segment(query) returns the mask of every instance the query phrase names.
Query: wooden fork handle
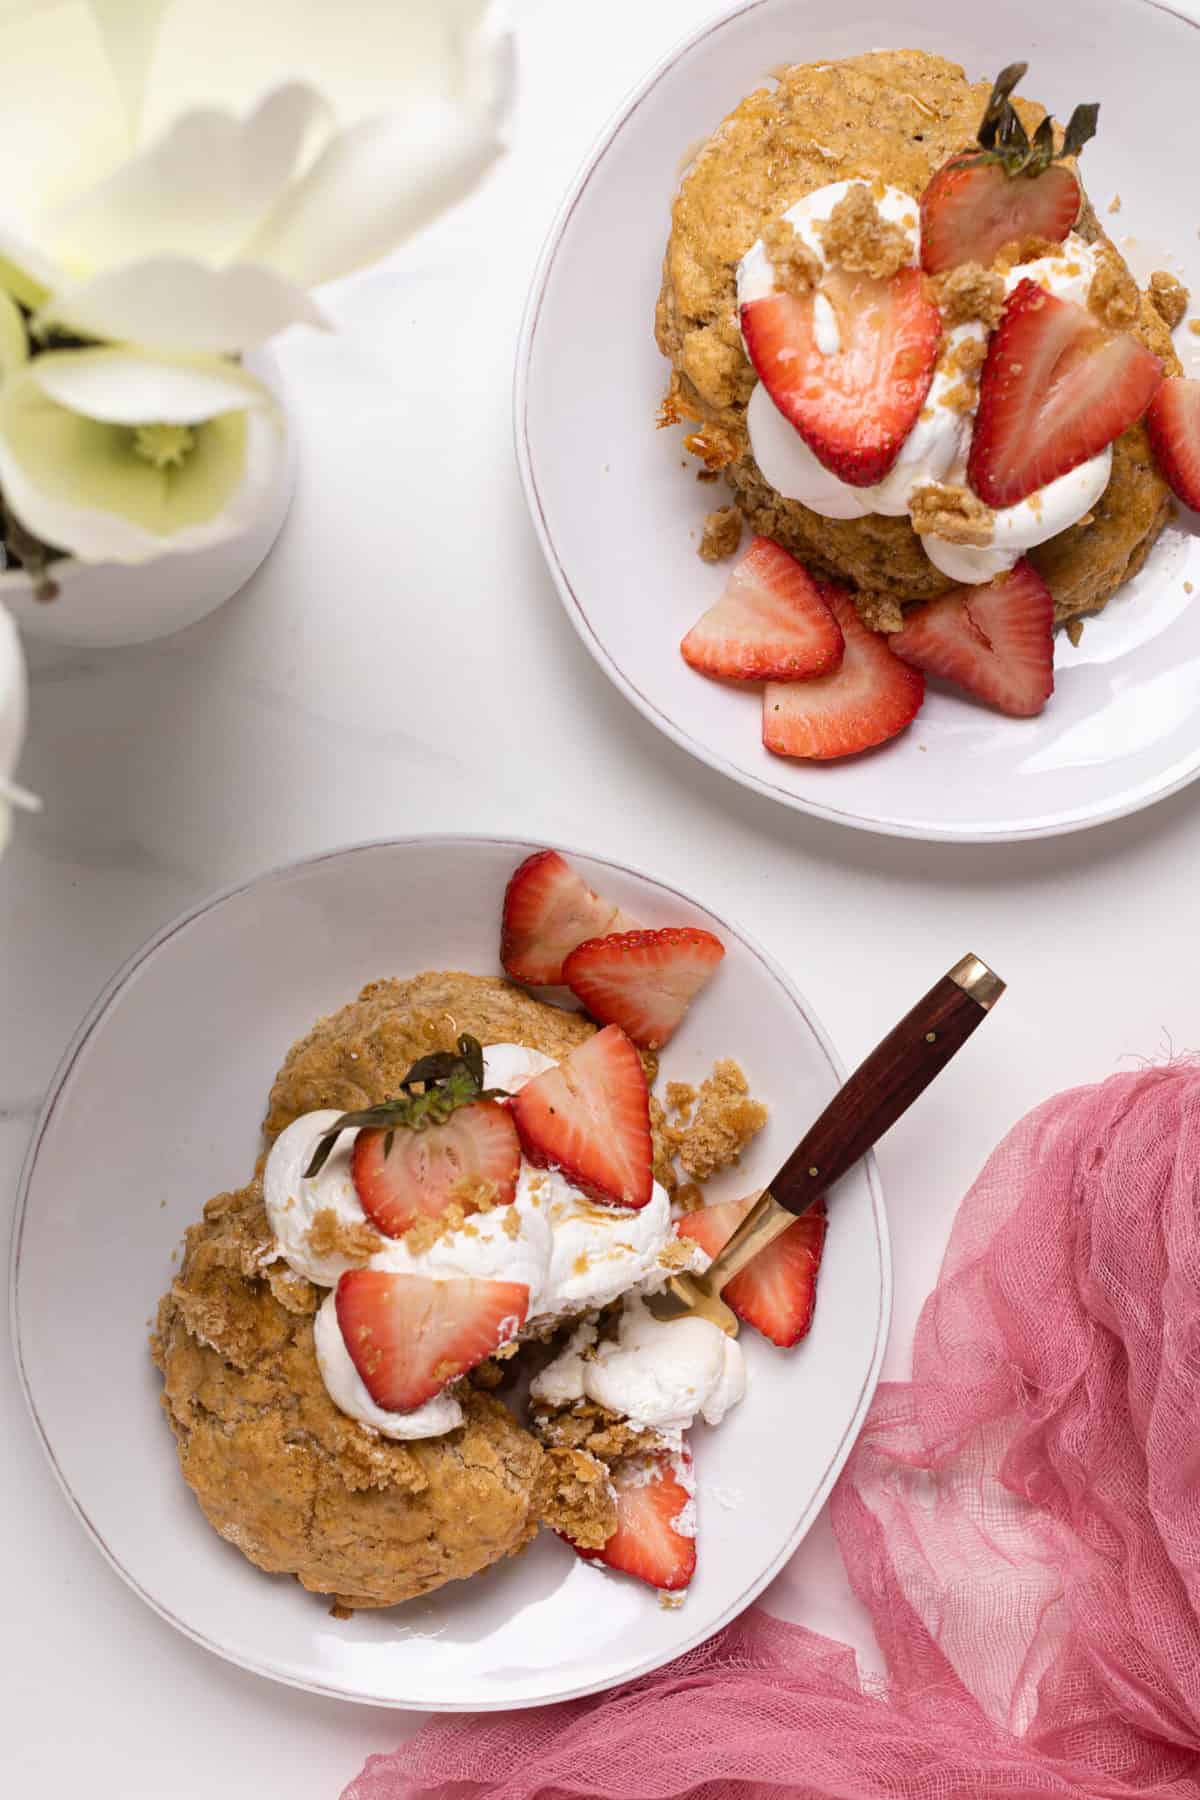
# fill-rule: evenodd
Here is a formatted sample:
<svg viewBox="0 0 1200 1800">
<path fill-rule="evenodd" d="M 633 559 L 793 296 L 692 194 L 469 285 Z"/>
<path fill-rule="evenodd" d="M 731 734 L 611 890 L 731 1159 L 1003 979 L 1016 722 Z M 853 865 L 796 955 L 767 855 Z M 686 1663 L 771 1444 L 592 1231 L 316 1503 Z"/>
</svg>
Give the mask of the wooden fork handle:
<svg viewBox="0 0 1200 1800">
<path fill-rule="evenodd" d="M 897 1025 L 849 1078 L 768 1186 L 773 1197 L 790 1212 L 799 1215 L 872 1148 L 940 1072 L 982 1022 L 1003 992 L 1005 985 L 978 957 L 967 956 L 954 966 Z"/>
</svg>

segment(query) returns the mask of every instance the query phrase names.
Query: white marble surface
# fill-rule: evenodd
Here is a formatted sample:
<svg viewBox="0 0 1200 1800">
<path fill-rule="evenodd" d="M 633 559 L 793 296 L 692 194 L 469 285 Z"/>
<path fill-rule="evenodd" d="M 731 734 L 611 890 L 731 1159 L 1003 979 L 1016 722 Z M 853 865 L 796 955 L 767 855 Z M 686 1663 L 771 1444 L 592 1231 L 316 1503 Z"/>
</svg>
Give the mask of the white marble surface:
<svg viewBox="0 0 1200 1800">
<path fill-rule="evenodd" d="M 38 1100 L 78 1019 L 118 963 L 172 914 L 219 885 L 333 843 L 426 829 L 495 830 L 584 843 L 694 889 L 742 922 L 793 971 L 851 1063 L 962 950 L 975 949 L 1008 977 L 1012 992 L 986 1031 L 881 1151 L 896 1253 L 896 1311 L 887 1374 L 906 1373 L 912 1329 L 961 1193 L 1005 1127 L 1056 1087 L 1103 1077 L 1128 1057 L 1196 1044 L 1195 869 L 1200 843 L 1200 789 L 1129 821 L 1064 841 L 970 850 L 873 839 L 804 820 L 746 794 L 677 752 L 616 696 L 574 638 L 540 562 L 514 474 L 509 409 L 512 355 L 528 274 L 559 195 L 592 138 L 630 85 L 705 10 L 693 0 L 613 0 L 601 10 L 530 0 L 517 6 L 524 86 L 513 154 L 478 198 L 379 273 L 337 295 L 338 336 L 296 336 L 282 346 L 303 459 L 296 505 L 275 554 L 242 599 L 177 639 L 131 653 L 33 653 L 32 729 L 20 776 L 47 801 L 0 867 L 0 1191 L 7 1211 Z M 0 1723 L 6 1791 L 56 1796 L 170 1793 L 178 1800 L 334 1799 L 368 1753 L 395 1744 L 412 1720 L 312 1698 L 240 1674 L 171 1632 L 103 1564 L 74 1523 L 35 1447 L 7 1356 L 0 1358 L 0 1527 L 9 1546 L 0 1664 Z M 771 1592 L 777 1609 L 869 1647 L 823 1524 Z"/>
</svg>

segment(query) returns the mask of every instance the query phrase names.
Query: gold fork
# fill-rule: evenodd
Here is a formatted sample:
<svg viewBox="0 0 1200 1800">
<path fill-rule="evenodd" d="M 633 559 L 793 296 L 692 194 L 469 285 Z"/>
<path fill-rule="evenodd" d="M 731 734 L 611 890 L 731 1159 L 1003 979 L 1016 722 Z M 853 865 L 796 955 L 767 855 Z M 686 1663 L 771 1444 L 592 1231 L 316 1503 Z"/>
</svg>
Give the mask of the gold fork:
<svg viewBox="0 0 1200 1800">
<path fill-rule="evenodd" d="M 698 1313 L 736 1337 L 738 1318 L 719 1296 L 726 1283 L 806 1211 L 883 1136 L 959 1050 L 1003 994 L 1006 985 L 981 959 L 969 954 L 952 967 L 882 1041 L 839 1090 L 702 1276 L 684 1272 L 671 1277 L 662 1291 L 644 1298 L 653 1315 L 663 1323 Z"/>
</svg>

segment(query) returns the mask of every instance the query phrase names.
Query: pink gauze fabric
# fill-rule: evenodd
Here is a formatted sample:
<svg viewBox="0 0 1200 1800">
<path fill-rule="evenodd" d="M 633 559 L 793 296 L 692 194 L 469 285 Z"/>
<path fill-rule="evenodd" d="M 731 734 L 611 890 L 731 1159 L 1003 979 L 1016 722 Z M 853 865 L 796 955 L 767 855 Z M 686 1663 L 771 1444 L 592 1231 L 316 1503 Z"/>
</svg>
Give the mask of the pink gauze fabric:
<svg viewBox="0 0 1200 1800">
<path fill-rule="evenodd" d="M 601 1696 L 534 1711 L 433 1722 L 396 1754 L 371 1757 L 342 1800 L 593 1800 L 736 1800 L 957 1800 L 958 1796 L 1176 1797 L 1200 1800 L 1200 1066 L 1177 1062 L 1055 1097 L 1021 1122 L 994 1154 L 960 1210 L 939 1281 L 918 1322 L 911 1383 L 882 1386 L 832 1500 L 834 1527 L 855 1591 L 869 1610 L 890 1671 L 886 1685 L 863 1684 L 850 1649 L 756 1610 L 660 1672 Z"/>
</svg>

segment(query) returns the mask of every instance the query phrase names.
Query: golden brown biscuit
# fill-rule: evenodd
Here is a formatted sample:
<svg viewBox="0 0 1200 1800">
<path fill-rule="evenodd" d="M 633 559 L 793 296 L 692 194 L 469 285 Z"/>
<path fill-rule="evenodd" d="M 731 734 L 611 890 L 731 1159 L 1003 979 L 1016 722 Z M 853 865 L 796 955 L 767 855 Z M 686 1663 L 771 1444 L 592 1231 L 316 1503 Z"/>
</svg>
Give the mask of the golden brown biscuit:
<svg viewBox="0 0 1200 1800">
<path fill-rule="evenodd" d="M 820 574 L 848 582 L 873 599 L 863 608 L 869 623 L 885 616 L 880 595 L 903 604 L 930 598 L 951 584 L 929 561 L 906 516 L 833 521 L 781 496 L 766 482 L 749 451 L 744 412 L 756 379 L 742 347 L 736 309 L 736 265 L 769 224 L 805 195 L 836 180 L 879 177 L 917 197 L 946 158 L 974 140 L 991 83 L 969 83 L 961 67 L 924 51 L 900 50 L 781 70 L 775 86 L 758 89 L 741 102 L 701 149 L 676 195 L 656 315 L 656 341 L 673 366 L 661 419 L 694 422 L 685 444 L 711 468 L 721 468 L 750 527 L 787 546 Z M 1058 620 L 1098 609 L 1143 561 L 1168 514 L 1168 493 L 1151 460 L 1140 425 L 1116 441 L 1112 479 L 1094 514 L 1031 553 L 1054 595 Z M 1137 332 L 1173 374 L 1180 371 L 1163 318 L 1144 298 Z M 1105 236 L 1086 200 L 1078 231 L 1093 241 Z M 1044 115 L 1044 108 L 1018 97 L 1015 106 L 1030 131 Z M 1115 290 L 1129 276 L 1114 248 L 1110 264 Z"/>
</svg>

